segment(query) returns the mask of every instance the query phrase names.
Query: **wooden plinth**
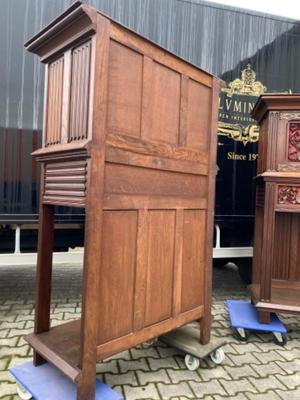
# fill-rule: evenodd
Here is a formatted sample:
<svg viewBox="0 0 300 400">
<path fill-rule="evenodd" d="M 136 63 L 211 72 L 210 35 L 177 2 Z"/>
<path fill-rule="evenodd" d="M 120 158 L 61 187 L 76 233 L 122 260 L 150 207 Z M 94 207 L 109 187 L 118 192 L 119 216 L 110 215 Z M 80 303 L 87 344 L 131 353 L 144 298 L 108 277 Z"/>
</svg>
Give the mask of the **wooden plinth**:
<svg viewBox="0 0 300 400">
<path fill-rule="evenodd" d="M 285 281 L 277 280 L 273 280 L 271 288 L 271 298 L 269 302 L 263 301 L 260 297 L 260 284 L 253 284 L 249 286 L 251 292 L 251 296 L 254 303 L 257 308 L 262 311 L 284 312 L 287 313 L 300 313 L 300 283 L 298 282 Z"/>
</svg>

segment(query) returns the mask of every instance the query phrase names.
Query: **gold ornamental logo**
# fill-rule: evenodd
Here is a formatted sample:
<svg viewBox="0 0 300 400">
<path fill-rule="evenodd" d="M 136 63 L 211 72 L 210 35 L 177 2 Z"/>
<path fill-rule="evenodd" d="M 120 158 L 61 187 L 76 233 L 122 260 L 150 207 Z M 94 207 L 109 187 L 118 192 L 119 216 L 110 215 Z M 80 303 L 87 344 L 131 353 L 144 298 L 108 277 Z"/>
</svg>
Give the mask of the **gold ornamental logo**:
<svg viewBox="0 0 300 400">
<path fill-rule="evenodd" d="M 259 130 L 255 120 L 252 119 L 250 114 L 258 97 L 262 94 L 266 92 L 267 88 L 261 82 L 256 80 L 256 74 L 249 63 L 246 68 L 241 73 L 241 77 L 234 80 L 225 87 L 221 89 L 220 97 L 219 110 L 218 135 L 227 137 L 244 144 L 257 142 L 259 139 Z"/>
</svg>

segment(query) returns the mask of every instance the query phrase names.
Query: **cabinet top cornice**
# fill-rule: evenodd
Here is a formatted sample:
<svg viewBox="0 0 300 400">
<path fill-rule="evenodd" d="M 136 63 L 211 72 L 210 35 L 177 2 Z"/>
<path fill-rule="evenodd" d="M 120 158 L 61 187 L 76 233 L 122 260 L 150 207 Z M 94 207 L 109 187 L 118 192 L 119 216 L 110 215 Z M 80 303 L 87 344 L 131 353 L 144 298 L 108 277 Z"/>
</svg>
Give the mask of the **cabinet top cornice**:
<svg viewBox="0 0 300 400">
<path fill-rule="evenodd" d="M 300 111 L 300 93 L 294 94 L 271 93 L 267 93 L 260 96 L 257 101 L 251 114 L 253 118 L 260 122 L 265 116 L 267 112 L 272 111 Z"/>
</svg>

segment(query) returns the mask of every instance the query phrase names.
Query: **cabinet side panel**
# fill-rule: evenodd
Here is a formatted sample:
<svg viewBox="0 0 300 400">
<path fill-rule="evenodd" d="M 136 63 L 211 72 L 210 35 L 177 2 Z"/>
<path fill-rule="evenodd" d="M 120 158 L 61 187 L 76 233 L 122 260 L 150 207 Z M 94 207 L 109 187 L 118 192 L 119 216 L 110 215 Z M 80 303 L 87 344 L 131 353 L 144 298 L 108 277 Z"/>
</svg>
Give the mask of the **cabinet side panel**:
<svg viewBox="0 0 300 400">
<path fill-rule="evenodd" d="M 205 247 L 206 243 L 205 239 L 206 225 L 206 211 L 202 210 L 185 210 L 183 220 L 183 242 L 182 265 L 182 270 L 181 311 L 184 312 L 192 309 L 203 304 L 204 298 L 204 276 L 205 254 Z"/>
<path fill-rule="evenodd" d="M 98 325 L 98 343 L 101 344 L 113 339 L 130 333 L 133 329 L 134 289 L 136 257 L 137 216 L 137 211 L 105 211 L 103 214 L 103 239 L 101 269 L 101 277 L 99 277 L 99 290 Z"/>
<path fill-rule="evenodd" d="M 188 93 L 187 116 L 187 134 L 186 145 L 191 148 L 204 151 L 208 151 L 208 140 L 209 138 L 207 134 L 210 130 L 211 112 L 211 90 L 210 88 L 190 79 L 188 82 Z"/>
<path fill-rule="evenodd" d="M 142 70 L 143 56 L 121 44 L 111 40 L 110 43 L 108 89 L 108 103 L 107 126 L 108 132 L 112 133 L 116 133 L 139 137 L 141 128 L 141 108 L 142 86 Z"/>
<path fill-rule="evenodd" d="M 150 325 L 171 317 L 172 311 L 172 294 L 174 267 L 174 248 L 175 226 L 175 211 L 161 210 L 153 210 L 149 212 L 148 264 L 147 269 L 146 301 L 145 318 L 144 322 L 145 326 Z"/>
</svg>

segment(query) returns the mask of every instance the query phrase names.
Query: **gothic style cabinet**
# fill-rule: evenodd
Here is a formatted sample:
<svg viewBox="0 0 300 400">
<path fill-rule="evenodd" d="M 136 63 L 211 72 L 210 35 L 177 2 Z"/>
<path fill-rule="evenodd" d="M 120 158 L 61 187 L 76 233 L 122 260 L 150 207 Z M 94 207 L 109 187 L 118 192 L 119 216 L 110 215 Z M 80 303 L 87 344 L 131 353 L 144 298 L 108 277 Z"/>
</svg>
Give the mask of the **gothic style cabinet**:
<svg viewBox="0 0 300 400">
<path fill-rule="evenodd" d="M 260 132 L 257 185 L 253 272 L 251 290 L 252 298 L 259 312 L 261 322 L 269 323 L 270 311 L 300 313 L 300 95 L 289 95 L 267 94 L 261 96 L 255 106 L 252 115 L 260 124 Z"/>
<path fill-rule="evenodd" d="M 35 350 L 34 355 L 36 366 L 46 360 L 52 362 L 76 383 L 78 400 L 94 399 L 96 362 L 194 320 L 201 320 L 201 343 L 209 342 L 211 318 L 211 270 L 214 191 L 216 168 L 216 131 L 219 85 L 218 79 L 179 58 L 106 17 L 85 4 L 77 3 L 25 44 L 28 50 L 39 55 L 46 66 L 45 100 L 43 146 L 34 153 L 42 166 L 37 276 L 36 312 L 34 334 L 28 336 L 27 340 Z M 85 244 L 81 319 L 50 328 L 50 305 L 53 235 L 53 210 L 55 205 L 85 208 Z"/>
</svg>

